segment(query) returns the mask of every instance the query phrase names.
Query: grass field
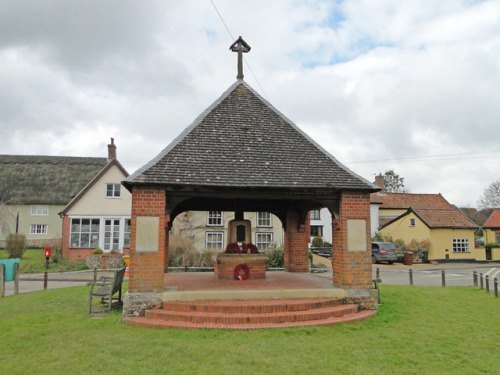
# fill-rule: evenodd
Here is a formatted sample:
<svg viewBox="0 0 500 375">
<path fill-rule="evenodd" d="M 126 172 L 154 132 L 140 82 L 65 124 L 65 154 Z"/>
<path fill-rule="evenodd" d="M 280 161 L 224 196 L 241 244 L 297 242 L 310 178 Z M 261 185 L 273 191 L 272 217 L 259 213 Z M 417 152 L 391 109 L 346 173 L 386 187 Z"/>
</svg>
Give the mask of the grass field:
<svg viewBox="0 0 500 375">
<path fill-rule="evenodd" d="M 20 273 L 40 273 L 45 271 L 45 258 L 43 249 L 26 249 L 24 253 L 23 257 L 20 261 Z M 48 272 L 61 272 L 82 270 L 87 268 L 84 261 L 61 260 L 57 263 L 50 261 L 49 264 Z M 6 250 L 0 250 L 0 259 L 4 259 L 8 258 L 8 254 Z"/>
<path fill-rule="evenodd" d="M 122 324 L 120 311 L 116 310 L 101 318 L 91 318 L 86 314 L 87 290 L 84 286 L 12 296 L 0 300 L 0 374 L 7 374 L 244 374 L 500 374 L 500 358 L 498 351 L 500 332 L 500 300 L 476 288 L 382 286 L 382 303 L 378 316 L 369 320 L 352 324 L 327 327 L 300 328 L 239 332 L 216 330 L 163 330 L 129 327 Z"/>
</svg>

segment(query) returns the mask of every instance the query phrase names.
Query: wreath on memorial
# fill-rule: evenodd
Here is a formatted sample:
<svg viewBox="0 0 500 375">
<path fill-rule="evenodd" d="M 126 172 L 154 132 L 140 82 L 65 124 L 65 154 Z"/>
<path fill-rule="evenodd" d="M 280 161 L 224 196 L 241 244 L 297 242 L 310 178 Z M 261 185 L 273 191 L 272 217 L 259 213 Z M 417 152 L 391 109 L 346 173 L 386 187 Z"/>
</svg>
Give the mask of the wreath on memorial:
<svg viewBox="0 0 500 375">
<path fill-rule="evenodd" d="M 248 253 L 255 254 L 259 253 L 257 246 L 251 243 L 247 244 L 243 242 L 241 246 L 236 242 L 232 243 L 230 243 L 226 246 L 225 253 L 228 254 L 246 254 Z"/>
<path fill-rule="evenodd" d="M 248 265 L 246 264 L 240 264 L 234 268 L 234 272 L 233 272 L 235 281 L 236 280 L 247 280 L 250 276 L 250 269 Z"/>
</svg>

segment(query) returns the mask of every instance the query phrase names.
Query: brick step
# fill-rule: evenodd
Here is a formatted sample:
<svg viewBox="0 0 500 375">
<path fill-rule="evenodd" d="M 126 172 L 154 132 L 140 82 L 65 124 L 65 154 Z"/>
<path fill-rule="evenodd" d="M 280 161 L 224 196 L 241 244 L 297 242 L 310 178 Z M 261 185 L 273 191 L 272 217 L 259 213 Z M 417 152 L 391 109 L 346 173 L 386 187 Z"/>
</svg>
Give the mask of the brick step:
<svg viewBox="0 0 500 375">
<path fill-rule="evenodd" d="M 152 328 L 161 328 L 166 329 L 171 328 L 194 329 L 199 329 L 203 328 L 216 329 L 247 330 L 261 329 L 278 328 L 285 328 L 311 326 L 336 325 L 334 324 L 348 323 L 367 319 L 376 315 L 376 310 L 364 310 L 338 317 L 332 317 L 325 319 L 306 321 L 300 321 L 277 323 L 234 324 L 230 325 L 219 323 L 198 323 L 178 321 L 168 321 L 161 319 L 150 319 L 146 317 L 130 317 L 123 319 L 127 325 Z"/>
<path fill-rule="evenodd" d="M 222 313 L 241 313 L 262 314 L 292 311 L 303 311 L 320 308 L 337 306 L 343 304 L 343 300 L 336 298 L 305 298 L 303 299 L 260 300 L 227 300 L 205 301 L 175 302 L 163 302 L 163 309 L 167 311 L 200 312 L 213 313 L 217 312 Z"/>
<path fill-rule="evenodd" d="M 322 320 L 332 317 L 337 317 L 357 312 L 358 308 L 357 305 L 348 304 L 329 307 L 313 308 L 308 310 L 261 313 L 237 313 L 215 312 L 183 311 L 168 311 L 161 309 L 152 309 L 146 311 L 146 317 L 154 320 L 159 319 L 170 321 L 177 321 L 197 323 L 203 324 L 207 323 L 228 325 L 270 323 L 278 323 L 302 321 Z"/>
</svg>

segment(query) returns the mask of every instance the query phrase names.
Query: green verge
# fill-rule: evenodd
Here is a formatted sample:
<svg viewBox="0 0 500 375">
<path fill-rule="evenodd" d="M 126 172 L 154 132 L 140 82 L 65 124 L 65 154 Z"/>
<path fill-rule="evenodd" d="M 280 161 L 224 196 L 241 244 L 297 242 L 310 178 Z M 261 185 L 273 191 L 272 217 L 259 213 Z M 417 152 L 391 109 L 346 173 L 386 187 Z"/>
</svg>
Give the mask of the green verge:
<svg viewBox="0 0 500 375">
<path fill-rule="evenodd" d="M 43 249 L 26 249 L 24 253 L 23 257 L 20 261 L 20 273 L 41 273 L 45 271 L 45 258 Z M 49 264 L 48 272 L 60 272 L 77 271 L 87 269 L 84 261 L 61 260 L 57 263 L 55 263 L 51 260 Z M 0 250 L 0 259 L 4 259 L 8 258 L 8 254 L 6 250 Z"/>
<path fill-rule="evenodd" d="M 121 311 L 115 310 L 103 317 L 95 318 L 87 316 L 87 287 L 78 287 L 23 294 L 0 299 L 0 373 L 7 374 L 222 374 L 500 374 L 500 357 L 497 350 L 500 333 L 500 300 L 474 287 L 419 287 L 382 285 L 382 305 L 377 316 L 369 320 L 337 326 L 236 332 L 220 330 L 165 330 L 131 327 L 121 324 Z"/>
</svg>

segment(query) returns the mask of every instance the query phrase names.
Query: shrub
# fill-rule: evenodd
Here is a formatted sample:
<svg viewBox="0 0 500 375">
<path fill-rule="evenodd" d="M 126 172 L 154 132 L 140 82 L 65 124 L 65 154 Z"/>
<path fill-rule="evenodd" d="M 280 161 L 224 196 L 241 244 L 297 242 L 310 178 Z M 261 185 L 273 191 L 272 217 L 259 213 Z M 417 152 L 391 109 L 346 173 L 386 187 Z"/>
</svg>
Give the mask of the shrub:
<svg viewBox="0 0 500 375">
<path fill-rule="evenodd" d="M 215 250 L 197 251 L 194 247 L 193 243 L 187 238 L 176 235 L 172 235 L 169 239 L 169 267 L 179 267 L 183 266 L 192 267 L 213 267 L 215 263 L 215 259 L 218 252 Z"/>
<path fill-rule="evenodd" d="M 93 254 L 97 255 L 102 254 L 103 254 L 103 250 L 98 247 L 93 250 Z"/>
<path fill-rule="evenodd" d="M 9 255 L 9 258 L 22 258 L 24 253 L 26 241 L 26 237 L 22 234 L 9 234 L 6 240 L 6 249 Z"/>
<path fill-rule="evenodd" d="M 284 266 L 284 250 L 282 249 L 269 249 L 265 251 L 265 253 L 269 258 L 268 263 L 268 267 L 271 268 L 283 268 Z"/>
<path fill-rule="evenodd" d="M 312 247 L 322 247 L 324 243 L 322 238 L 318 236 L 315 236 L 312 241 Z"/>
</svg>

